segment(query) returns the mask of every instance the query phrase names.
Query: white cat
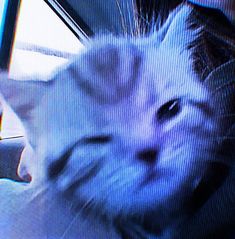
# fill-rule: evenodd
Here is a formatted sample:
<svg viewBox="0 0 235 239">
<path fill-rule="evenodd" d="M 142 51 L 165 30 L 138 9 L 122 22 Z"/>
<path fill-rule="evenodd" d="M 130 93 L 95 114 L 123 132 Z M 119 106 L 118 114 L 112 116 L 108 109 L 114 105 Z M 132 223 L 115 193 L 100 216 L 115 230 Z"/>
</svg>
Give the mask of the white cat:
<svg viewBox="0 0 235 239">
<path fill-rule="evenodd" d="M 33 150 L 32 159 L 36 166 L 34 170 L 32 188 L 43 187 L 52 192 L 52 201 L 59 201 L 56 213 L 65 220 L 71 219 L 71 215 L 85 216 L 85 221 L 91 221 L 103 228 L 108 228 L 106 236 L 97 236 L 97 238 L 171 238 L 171 233 L 190 211 L 190 201 L 194 191 L 200 182 L 210 162 L 215 159 L 216 136 L 219 130 L 219 123 L 215 120 L 214 109 L 209 100 L 209 94 L 205 86 L 200 82 L 192 70 L 192 63 L 189 52 L 181 47 L 194 36 L 190 30 L 187 38 L 174 30 L 174 24 L 183 23 L 191 8 L 187 7 L 175 10 L 181 14 L 164 34 L 160 45 L 155 36 L 147 39 L 132 40 L 134 39 L 109 37 L 95 41 L 83 52 L 62 69 L 58 70 L 48 82 L 35 81 L 17 81 L 0 79 L 0 91 L 4 99 L 20 118 L 26 130 L 28 143 Z M 83 230 L 82 234 L 71 234 L 72 229 L 81 226 L 72 220 L 61 237 L 52 237 L 50 231 L 60 227 L 56 222 L 56 216 L 53 216 L 53 226 L 44 225 L 45 234 L 51 238 L 89 238 L 88 232 Z M 41 210 L 47 211 L 51 197 L 49 196 Z M 173 42 L 178 43 L 177 47 L 172 47 Z M 67 211 L 63 212 L 63 204 Z M 94 230 L 92 226 L 86 230 Z M 174 41 L 171 34 L 175 35 Z"/>
</svg>

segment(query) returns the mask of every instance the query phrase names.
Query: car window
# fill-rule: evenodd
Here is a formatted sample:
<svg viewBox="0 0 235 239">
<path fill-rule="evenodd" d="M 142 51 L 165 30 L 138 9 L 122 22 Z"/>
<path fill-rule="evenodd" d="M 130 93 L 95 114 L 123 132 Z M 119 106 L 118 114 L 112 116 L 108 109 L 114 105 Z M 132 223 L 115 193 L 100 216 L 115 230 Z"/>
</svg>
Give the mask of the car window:
<svg viewBox="0 0 235 239">
<path fill-rule="evenodd" d="M 57 67 L 67 62 L 69 58 L 80 51 L 84 47 L 82 44 L 69 29 L 44 1 L 40 0 L 22 0 L 19 13 L 16 31 L 10 64 L 9 73 L 10 77 L 17 79 L 28 77 L 29 80 L 35 75 L 42 75 L 45 79 L 47 75 L 51 74 Z M 24 133 L 20 124 L 17 118 L 11 111 L 7 109 L 4 112 L 2 120 L 1 133 L 0 137 L 3 138 L 15 137 L 23 135 Z"/>
<path fill-rule="evenodd" d="M 43 0 L 32 0 L 34 1 L 23 0 L 20 9 L 20 14 L 18 20 L 12 57 L 10 67 L 10 73 L 12 77 L 17 78 L 24 76 L 36 74 L 48 74 L 60 65 L 64 63 L 72 56 L 78 52 L 83 46 L 79 40 L 74 35 Z"/>
</svg>

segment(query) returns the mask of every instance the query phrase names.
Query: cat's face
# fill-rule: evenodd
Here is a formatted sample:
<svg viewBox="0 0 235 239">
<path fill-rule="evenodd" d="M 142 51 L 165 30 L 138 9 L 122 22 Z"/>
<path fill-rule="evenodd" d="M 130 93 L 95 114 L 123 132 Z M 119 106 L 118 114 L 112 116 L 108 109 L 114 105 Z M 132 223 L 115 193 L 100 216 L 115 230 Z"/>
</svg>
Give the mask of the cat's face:
<svg viewBox="0 0 235 239">
<path fill-rule="evenodd" d="M 174 52 L 155 47 L 151 45 L 143 47 L 125 40 L 118 41 L 114 43 L 101 43 L 92 47 L 72 61 L 70 65 L 56 74 L 54 79 L 47 83 L 31 82 L 17 82 L 13 84 L 5 82 L 1 87 L 2 91 L 8 87 L 8 93 L 4 93 L 6 99 L 22 120 L 28 130 L 28 137 L 33 146 L 37 160 L 44 163 L 43 176 L 47 183 L 53 183 L 61 191 L 66 193 L 74 204 L 84 208 L 89 208 L 111 217 L 121 215 L 140 215 L 153 211 L 167 219 L 174 218 L 176 212 L 180 210 L 201 179 L 212 154 L 216 124 L 213 117 L 213 110 L 209 104 L 207 92 L 203 85 L 196 80 L 190 69 L 190 62 L 187 55 L 182 55 L 175 59 Z M 19 97 L 9 93 L 16 89 Z"/>
</svg>

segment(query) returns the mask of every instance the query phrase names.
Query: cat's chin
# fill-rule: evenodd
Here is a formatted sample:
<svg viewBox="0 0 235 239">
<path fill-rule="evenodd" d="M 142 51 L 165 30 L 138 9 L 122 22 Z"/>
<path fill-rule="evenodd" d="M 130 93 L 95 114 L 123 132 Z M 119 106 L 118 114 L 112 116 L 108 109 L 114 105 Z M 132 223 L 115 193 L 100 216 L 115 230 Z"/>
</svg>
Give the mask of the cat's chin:
<svg viewBox="0 0 235 239">
<path fill-rule="evenodd" d="M 177 198 L 174 200 L 170 197 L 164 201 L 164 204 L 152 200 L 151 190 L 144 192 L 141 196 L 143 200 L 144 196 L 144 193 L 147 193 L 145 200 L 141 202 L 129 195 L 122 195 L 127 198 L 123 200 L 118 197 L 109 197 L 106 202 L 94 198 L 95 204 L 93 204 L 86 199 L 81 197 L 79 199 L 75 204 L 75 209 L 84 214 L 87 220 L 93 218 L 97 219 L 107 225 L 111 223 L 119 233 L 124 235 L 124 238 L 133 238 L 129 236 L 134 234 L 138 239 L 140 234 L 145 238 L 155 238 L 157 235 L 160 238 L 169 238 L 165 236 L 166 231 L 175 227 L 187 216 L 186 206 L 182 204 L 182 198 Z M 174 201 L 174 205 L 172 205 L 172 201 Z"/>
<path fill-rule="evenodd" d="M 161 220 L 154 220 L 154 225 L 161 227 L 171 223 L 171 221 L 176 221 L 176 215 L 182 215 L 185 206 L 184 202 L 190 197 L 185 192 L 188 188 L 184 191 L 183 187 L 176 187 L 182 183 L 177 181 L 177 185 L 172 181 L 170 185 L 168 181 L 162 182 L 156 181 L 144 186 L 138 187 L 131 185 L 127 186 L 123 186 L 123 189 L 117 187 L 117 185 L 112 185 L 110 190 L 102 191 L 101 186 L 96 180 L 96 183 L 89 182 L 83 187 L 77 188 L 73 195 L 66 195 L 74 203 L 75 210 L 84 211 L 86 215 L 90 214 L 95 216 L 100 215 L 110 221 L 120 218 L 124 220 L 131 218 L 136 221 L 146 220 L 146 225 L 151 222 L 151 218 L 155 217 Z M 96 192 L 96 194 L 92 194 L 92 192 Z M 100 191 L 96 190 L 100 188 Z"/>
</svg>

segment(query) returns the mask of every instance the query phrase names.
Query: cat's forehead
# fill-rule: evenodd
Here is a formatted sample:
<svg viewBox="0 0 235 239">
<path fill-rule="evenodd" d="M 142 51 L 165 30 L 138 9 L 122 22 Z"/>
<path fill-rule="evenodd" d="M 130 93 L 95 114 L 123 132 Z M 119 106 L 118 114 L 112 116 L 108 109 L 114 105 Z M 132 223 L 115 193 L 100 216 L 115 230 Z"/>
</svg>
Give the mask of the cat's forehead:
<svg viewBox="0 0 235 239">
<path fill-rule="evenodd" d="M 145 100 L 149 97 L 156 99 L 166 95 L 166 93 L 180 96 L 186 93 L 193 96 L 194 92 L 201 88 L 192 70 L 190 58 L 187 54 L 175 54 L 173 49 L 163 49 L 156 47 L 152 44 L 145 47 L 127 39 L 118 39 L 112 38 L 115 40 L 101 42 L 95 44 L 71 62 L 66 69 L 57 74 L 57 86 L 54 90 L 57 96 L 59 91 L 61 94 L 60 98 L 72 97 L 73 99 L 81 97 L 83 102 L 87 98 L 92 99 L 94 103 L 107 104 L 113 105 L 122 100 L 127 100 L 131 97 L 141 97 L 145 94 Z M 195 96 L 198 97 L 198 91 Z"/>
<path fill-rule="evenodd" d="M 60 91 L 56 88 L 66 88 L 70 91 L 74 90 L 71 88 L 76 88 L 77 94 L 83 94 L 88 97 L 95 99 L 101 103 L 107 103 L 106 100 L 116 102 L 131 94 L 131 91 L 135 88 L 138 83 L 137 80 L 141 74 L 140 70 L 143 59 L 143 52 L 140 51 L 137 46 L 126 40 L 118 40 L 116 41 L 109 41 L 97 43 L 87 49 L 68 64 L 67 67 L 56 74 L 55 90 Z M 63 81 L 63 83 L 58 81 L 58 80 Z"/>
<path fill-rule="evenodd" d="M 185 51 L 181 53 L 175 52 L 175 49 L 162 47 L 158 48 L 152 48 L 148 50 L 145 55 L 145 65 L 143 69 L 144 74 L 148 76 L 144 78 L 151 82 L 154 82 L 154 90 L 158 97 L 168 99 L 166 98 L 174 97 L 178 98 L 185 97 L 189 99 L 199 100 L 204 100 L 208 93 L 204 85 L 200 81 L 194 71 L 192 66 L 193 62 L 189 52 Z"/>
<path fill-rule="evenodd" d="M 158 78 L 162 79 L 162 84 L 159 84 L 159 87 L 165 87 L 164 83 L 168 84 L 170 82 L 176 84 L 180 84 L 185 77 L 190 64 L 186 58 L 181 56 L 177 59 L 173 58 L 172 55 L 178 55 L 165 50 L 160 49 L 153 44 L 144 46 L 138 42 L 130 41 L 127 39 L 116 39 L 116 41 L 107 41 L 96 44 L 88 49 L 71 63 L 65 73 L 70 78 L 75 75 L 79 86 L 79 87 L 90 86 L 96 86 L 98 90 L 103 91 L 98 87 L 105 88 L 106 84 L 111 88 L 115 88 L 124 90 L 140 83 L 136 81 L 140 78 L 144 81 L 154 81 Z M 181 74 L 183 76 L 179 80 L 174 82 L 174 78 L 173 75 L 177 76 Z"/>
</svg>

